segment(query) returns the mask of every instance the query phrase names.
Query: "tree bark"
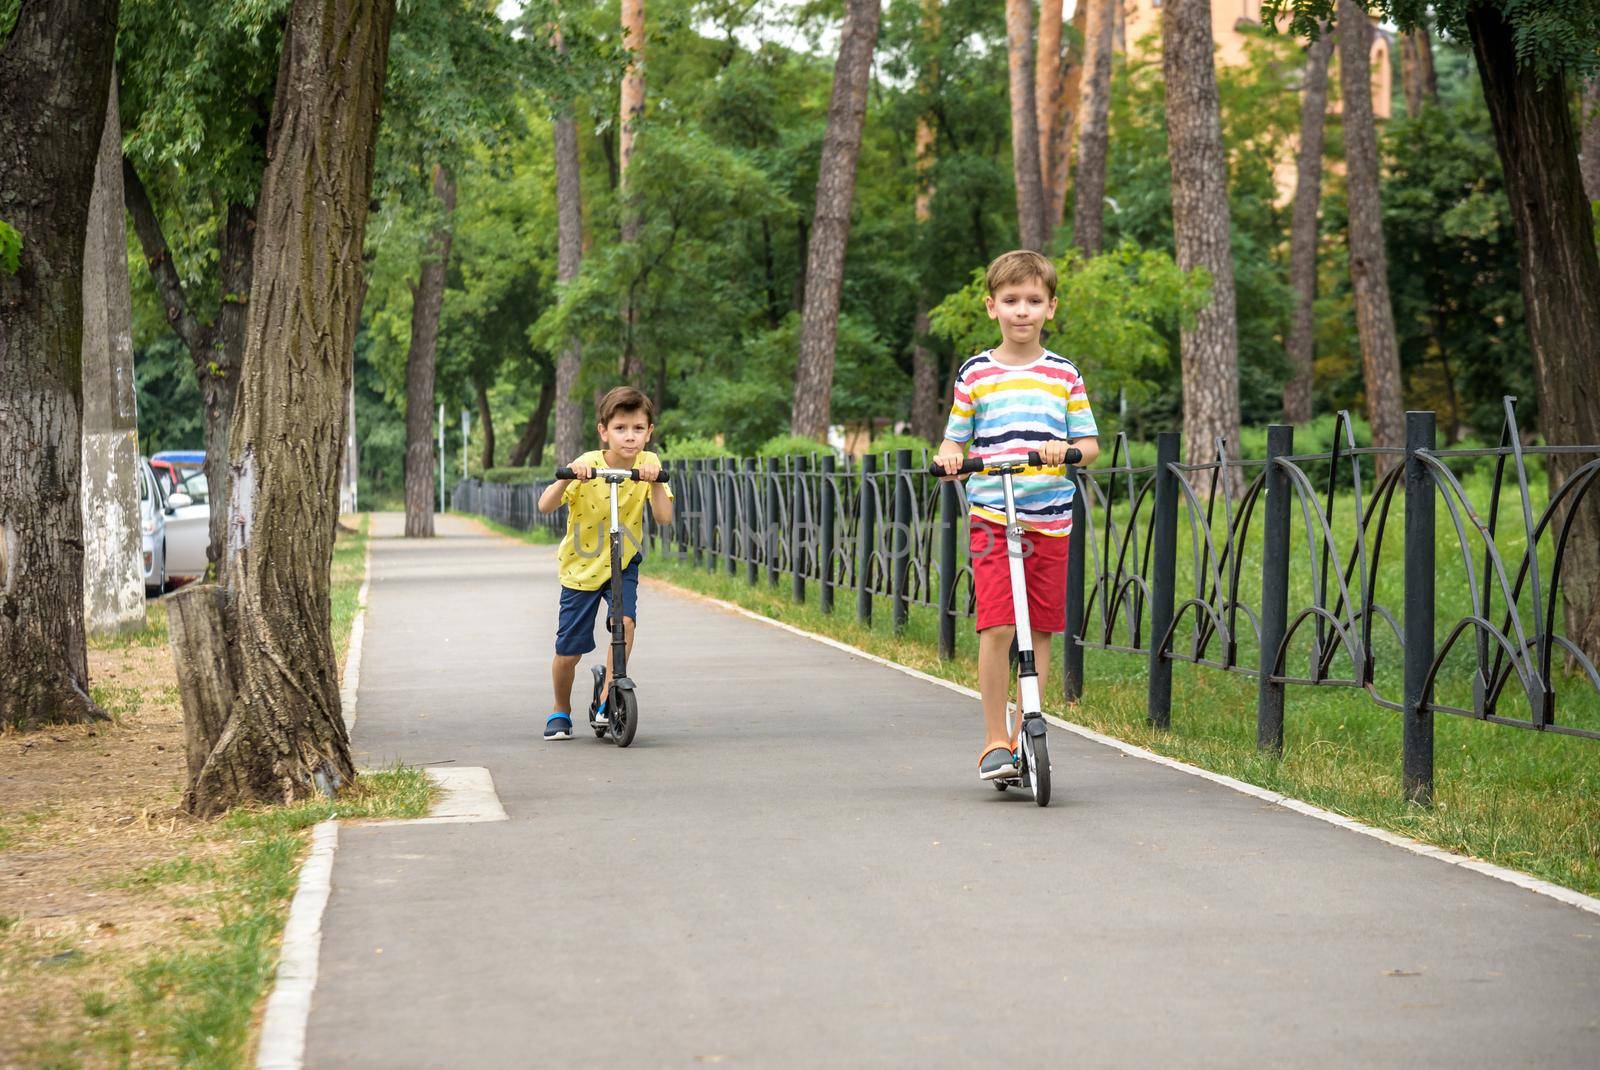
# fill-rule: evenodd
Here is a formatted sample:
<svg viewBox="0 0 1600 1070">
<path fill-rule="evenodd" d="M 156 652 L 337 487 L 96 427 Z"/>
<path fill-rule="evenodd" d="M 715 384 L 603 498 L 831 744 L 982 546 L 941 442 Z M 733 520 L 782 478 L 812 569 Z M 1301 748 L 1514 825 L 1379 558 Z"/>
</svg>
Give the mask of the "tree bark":
<svg viewBox="0 0 1600 1070">
<path fill-rule="evenodd" d="M 189 785 L 188 807 L 208 816 L 242 802 L 286 802 L 336 791 L 355 776 L 342 714 L 330 627 L 329 571 L 337 505 L 337 483 L 361 282 L 363 240 L 372 180 L 374 150 L 394 0 L 296 0 L 288 15 L 261 195 L 253 274 L 259 289 L 250 307 L 236 416 L 231 431 L 232 482 L 226 561 L 225 633 L 235 643 L 234 691 L 217 740 Z M 198 652 L 174 645 L 181 674 Z"/>
<path fill-rule="evenodd" d="M 1548 444 L 1600 444 L 1600 260 L 1596 253 L 1589 205 L 1584 194 L 1565 78 L 1549 77 L 1541 84 L 1535 70 L 1518 68 L 1511 29 L 1496 6 L 1482 5 L 1469 9 L 1466 19 L 1495 135 L 1517 232 L 1523 296 L 1538 397 L 1540 427 Z M 1561 574 L 1568 639 L 1600 662 L 1600 489 L 1592 487 L 1572 512 L 1572 529 Z M 1552 495 L 1586 457 L 1547 457 Z"/>
<path fill-rule="evenodd" d="M 225 222 L 218 238 L 218 274 L 221 302 L 215 321 L 203 323 L 194 314 L 148 192 L 131 161 L 123 157 L 124 199 L 168 323 L 188 350 L 203 403 L 203 441 L 209 501 L 208 561 L 213 572 L 220 569 L 227 520 L 228 484 L 228 444 L 244 340 L 252 278 L 255 208 L 229 203 Z"/>
<path fill-rule="evenodd" d="M 1349 265 L 1363 365 L 1367 412 L 1375 447 L 1398 447 L 1404 444 L 1404 402 L 1382 224 L 1377 137 L 1371 97 L 1370 52 L 1371 25 L 1364 9 L 1354 0 L 1339 0 L 1337 8 L 1342 116 L 1347 171 Z M 1378 470 L 1386 470 L 1388 458 L 1378 457 Z"/>
<path fill-rule="evenodd" d="M 1123 0 L 1113 0 L 1113 34 L 1112 41 L 1114 51 L 1119 54 L 1126 54 L 1127 50 L 1126 27 L 1126 18 L 1127 10 Z"/>
<path fill-rule="evenodd" d="M 1084 76 L 1085 91 L 1081 113 L 1074 218 L 1074 243 L 1086 257 L 1098 256 L 1103 246 L 1103 219 L 1108 147 L 1108 122 L 1111 84 L 1112 32 L 1118 0 L 1082 0 L 1088 7 Z"/>
<path fill-rule="evenodd" d="M 1212 278 L 1211 300 L 1180 333 L 1183 397 L 1183 431 L 1189 463 L 1205 463 L 1214 459 L 1217 439 L 1237 445 L 1240 418 L 1237 326 L 1225 155 L 1222 141 L 1218 93 L 1215 77 L 1209 0 L 1168 0 L 1162 14 L 1163 59 L 1172 190 L 1174 236 L 1178 266 L 1185 271 L 1203 267 Z"/>
<path fill-rule="evenodd" d="M 823 440 L 830 421 L 837 324 L 855 178 L 874 51 L 880 22 L 879 0 L 847 0 L 821 156 L 809 248 L 791 427 L 793 433 Z"/>
<path fill-rule="evenodd" d="M 638 240 L 640 214 L 635 195 L 628 189 L 628 172 L 633 155 L 638 123 L 645 108 L 644 53 L 644 0 L 621 0 L 620 10 L 624 46 L 631 55 L 622 78 L 620 97 L 620 114 L 619 181 L 622 197 L 621 240 L 627 244 Z M 636 345 L 637 309 L 631 289 L 624 299 L 623 311 L 624 327 L 622 353 L 619 362 L 619 375 L 624 382 L 638 386 L 644 374 L 643 359 Z"/>
<path fill-rule="evenodd" d="M 452 218 L 455 206 L 455 186 L 449 170 L 438 163 L 433 167 L 432 188 L 442 214 L 442 223 L 433 231 L 420 268 L 418 280 L 412 287 L 413 303 L 406 375 L 405 537 L 432 537 L 434 533 L 436 458 L 434 451 L 435 383 L 438 332 L 452 237 Z"/>
<path fill-rule="evenodd" d="M 1401 35 L 1401 72 L 1408 117 L 1419 116 L 1424 106 L 1437 101 L 1438 89 L 1430 32 L 1424 17 L 1415 28 Z"/>
<path fill-rule="evenodd" d="M 938 355 L 927 344 L 929 336 L 929 298 L 925 288 L 919 286 L 912 340 L 913 388 L 911 420 L 914 433 L 933 442 L 942 430 Z M 931 205 L 935 193 L 932 175 L 937 153 L 937 119 L 931 111 L 924 111 L 918 118 L 915 135 L 917 190 L 914 205 L 914 216 L 919 231 L 925 231 L 931 217 Z M 939 0 L 922 0 L 922 33 L 931 53 L 939 35 L 940 13 Z M 936 63 L 923 73 L 924 99 L 930 99 L 939 78 Z M 1057 12 L 1057 38 L 1059 38 L 1059 0 L 1055 0 Z"/>
<path fill-rule="evenodd" d="M 542 463 L 550 414 L 555 398 L 557 383 L 557 368 L 552 364 L 546 361 L 542 366 L 541 392 L 536 407 L 524 427 L 523 433 L 514 447 L 508 460 L 509 467 L 520 467 L 526 464 L 537 466 Z M 563 456 L 562 463 L 573 458 Z M 576 457 L 580 450 L 573 453 Z"/>
<path fill-rule="evenodd" d="M 1071 24 L 1075 32 L 1066 52 L 1061 70 L 1057 113 L 1052 125 L 1052 141 L 1048 169 L 1051 181 L 1047 190 L 1047 217 L 1056 225 L 1063 219 L 1066 192 L 1070 181 L 1076 134 L 1080 124 L 1080 106 L 1084 69 L 1083 43 L 1086 39 L 1089 2 L 1076 3 Z"/>
<path fill-rule="evenodd" d="M 483 430 L 484 442 L 482 457 L 482 468 L 486 471 L 495 466 L 496 450 L 494 422 L 487 392 L 487 385 L 482 376 L 473 376 L 473 383 L 480 424 Z"/>
<path fill-rule="evenodd" d="M 1018 221 L 1019 243 L 1022 248 L 1043 251 L 1049 240 L 1041 178 L 1033 61 L 1033 38 L 1031 0 L 1006 0 L 1006 13 L 1013 159 Z"/>
<path fill-rule="evenodd" d="M 571 284 L 580 274 L 582 253 L 582 219 L 580 166 L 575 123 L 570 102 L 563 101 L 553 125 L 553 150 L 557 177 L 558 250 L 557 280 L 560 287 Z M 557 358 L 555 413 L 555 446 L 559 464 L 571 461 L 581 453 L 584 442 L 584 405 L 577 388 L 582 362 L 581 343 L 575 338 L 569 339 Z M 555 48 L 563 56 L 567 50 L 558 30 L 554 35 Z"/>
<path fill-rule="evenodd" d="M 122 190 L 121 140 L 116 79 L 113 73 L 90 204 L 84 260 L 82 508 L 84 535 L 85 618 L 91 634 L 113 634 L 142 627 L 145 620 L 138 497 L 138 452 L 131 325 L 131 298 Z"/>
<path fill-rule="evenodd" d="M 1284 421 L 1293 424 L 1306 423 L 1312 416 L 1312 372 L 1314 357 L 1314 314 L 1322 160 L 1327 103 L 1329 59 L 1335 42 L 1325 22 L 1318 37 L 1308 48 L 1300 121 L 1296 184 L 1293 201 L 1290 246 L 1290 279 L 1294 302 L 1287 347 L 1291 373 L 1283 394 Z"/>
<path fill-rule="evenodd" d="M 62 0 L 22 4 L 9 37 L 0 46 L 0 79 L 5 101 L 0 110 L 0 216 L 21 234 L 20 265 L 15 275 L 0 269 L 0 485 L 0 728 L 101 719 L 105 716 L 89 696 L 83 593 L 84 547 L 81 509 L 83 266 L 90 201 L 107 108 L 118 7 L 116 0 Z"/>
<path fill-rule="evenodd" d="M 1061 217 L 1050 213 L 1051 202 L 1050 194 L 1054 187 L 1054 171 L 1056 134 L 1055 125 L 1061 109 L 1063 91 L 1062 70 L 1063 54 L 1062 50 L 1063 8 L 1062 0 L 1040 0 L 1035 65 L 1035 100 L 1042 193 L 1047 233 L 1053 232 Z"/>
<path fill-rule="evenodd" d="M 1600 200 L 1600 75 L 1590 80 L 1582 97 L 1581 152 L 1583 184 L 1586 196 L 1591 201 Z"/>
</svg>

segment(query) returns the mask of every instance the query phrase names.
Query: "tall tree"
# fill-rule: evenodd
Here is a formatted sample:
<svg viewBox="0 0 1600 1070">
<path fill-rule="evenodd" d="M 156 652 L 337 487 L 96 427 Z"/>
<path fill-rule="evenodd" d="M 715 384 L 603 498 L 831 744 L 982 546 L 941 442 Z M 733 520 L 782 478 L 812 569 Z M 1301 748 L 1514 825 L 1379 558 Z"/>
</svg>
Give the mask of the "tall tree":
<svg viewBox="0 0 1600 1070">
<path fill-rule="evenodd" d="M 840 43 L 821 154 L 807 264 L 805 290 L 791 422 L 792 433 L 823 440 L 830 421 L 835 350 L 845 254 L 849 236 L 850 213 L 873 57 L 881 14 L 879 0 L 846 0 Z"/>
<path fill-rule="evenodd" d="M 193 733 L 188 808 L 204 816 L 248 801 L 288 801 L 338 789 L 355 776 L 339 701 L 338 674 L 330 632 L 329 572 L 337 506 L 336 491 L 375 145 L 394 9 L 394 0 L 295 0 L 287 20 L 255 251 L 256 300 L 252 300 L 230 454 L 233 478 L 224 590 L 198 587 L 176 611 L 173 639 Z M 219 663 L 196 664 L 195 619 L 217 620 L 231 642 L 211 647 L 225 652 Z M 208 706 L 192 702 L 198 683 L 217 700 Z"/>
<path fill-rule="evenodd" d="M 1401 72 L 1408 117 L 1417 117 L 1426 103 L 1437 102 L 1438 88 L 1431 37 L 1425 16 L 1417 26 L 1401 35 Z"/>
<path fill-rule="evenodd" d="M 1211 278 L 1211 299 L 1180 332 L 1184 440 L 1190 464 L 1212 460 L 1218 438 L 1236 445 L 1240 425 L 1238 340 L 1225 153 L 1222 141 L 1209 0 L 1168 0 L 1162 12 L 1163 62 L 1172 189 L 1173 229 L 1178 266 L 1185 271 L 1203 267 Z"/>
<path fill-rule="evenodd" d="M 1044 251 L 1049 238 L 1040 161 L 1033 55 L 1032 0 L 1006 0 L 1007 41 L 1014 179 L 1017 205 L 1019 241 L 1023 248 Z"/>
<path fill-rule="evenodd" d="M 1321 33 L 1308 47 L 1302 95 L 1296 183 L 1293 200 L 1290 241 L 1290 277 L 1294 298 L 1287 348 L 1291 372 L 1283 394 L 1284 419 L 1293 425 L 1308 422 L 1312 415 L 1312 372 L 1314 356 L 1314 305 L 1316 293 L 1318 226 L 1322 173 L 1322 160 L 1328 91 L 1328 68 L 1334 40 L 1324 22 Z"/>
<path fill-rule="evenodd" d="M 1071 175 L 1074 143 L 1080 123 L 1084 66 L 1084 44 L 1086 37 L 1089 2 L 1076 2 L 1071 22 L 1072 31 L 1061 64 L 1056 112 L 1051 127 L 1051 142 L 1046 170 L 1049 182 L 1046 192 L 1047 202 L 1047 217 L 1054 226 L 1063 218 L 1066 193 Z"/>
<path fill-rule="evenodd" d="M 435 486 L 434 424 L 435 418 L 435 380 L 440 318 L 452 240 L 456 190 L 450 169 L 436 163 L 432 170 L 432 188 L 441 217 L 432 234 L 416 282 L 411 285 L 413 303 L 406 373 L 405 536 L 410 537 L 430 537 L 434 536 Z"/>
<path fill-rule="evenodd" d="M 915 131 L 915 164 L 917 187 L 914 204 L 914 216 L 919 230 L 925 230 L 931 220 L 934 191 L 932 174 L 937 152 L 937 117 L 931 109 L 932 95 L 938 80 L 937 55 L 934 49 L 939 33 L 940 0 L 922 0 L 920 30 L 930 59 L 928 68 L 921 72 L 922 90 L 928 105 L 918 115 Z M 913 388 L 911 421 L 913 433 L 933 442 L 942 432 L 941 387 L 937 354 L 929 345 L 929 297 L 925 286 L 919 285 L 912 340 Z M 1059 39 L 1059 4 L 1057 0 L 1057 35 Z M 1041 134 L 1041 145 L 1047 139 Z"/>
<path fill-rule="evenodd" d="M 621 0 L 620 8 L 624 47 L 628 50 L 629 58 L 621 80 L 620 103 L 618 178 L 623 201 L 622 229 L 621 236 L 624 243 L 635 242 L 638 236 L 639 218 L 636 206 L 629 203 L 628 173 L 645 104 L 644 56 L 645 40 L 644 24 L 645 16 L 644 0 Z M 619 371 L 622 380 L 638 385 L 644 374 L 643 362 L 635 345 L 635 323 L 637 314 L 632 289 L 624 298 L 624 332 Z"/>
<path fill-rule="evenodd" d="M 1590 201 L 1600 200 L 1600 75 L 1589 79 L 1581 103 L 1582 115 L 1580 153 L 1581 157 L 1583 182 L 1586 195 Z"/>
<path fill-rule="evenodd" d="M 1372 27 L 1365 11 L 1353 0 L 1339 0 L 1337 7 L 1342 118 L 1347 172 L 1349 264 L 1363 368 L 1367 412 L 1375 446 L 1394 447 L 1404 445 L 1404 404 L 1392 303 L 1389 290 L 1387 254 L 1383 234 L 1376 127 L 1372 109 L 1370 59 Z"/>
<path fill-rule="evenodd" d="M 1053 188 L 1057 118 L 1060 114 L 1065 87 L 1062 79 L 1064 55 L 1062 46 L 1063 12 L 1062 0 L 1041 0 L 1036 46 L 1035 73 L 1035 99 L 1042 192 L 1045 220 L 1046 244 L 1061 218 L 1051 213 L 1051 192 Z"/>
<path fill-rule="evenodd" d="M 1088 258 L 1099 254 L 1103 243 L 1103 217 L 1109 135 L 1108 122 L 1110 101 L 1114 14 L 1121 0 L 1081 0 L 1088 6 L 1084 71 L 1084 90 L 1080 124 L 1074 216 L 1074 243 Z"/>
<path fill-rule="evenodd" d="M 97 719 L 106 716 L 90 698 L 84 621 L 82 523 L 80 504 L 83 294 L 83 262 L 88 213 L 108 99 L 118 6 L 117 0 L 29 0 L 18 7 L 9 35 L 0 40 L 0 86 L 5 86 L 0 115 L 0 218 L 21 237 L 15 265 L 0 256 L 0 456 L 8 472 L 0 482 L 0 728 Z"/>
<path fill-rule="evenodd" d="M 91 633 L 108 634 L 142 626 L 145 620 L 144 587 L 141 571 L 138 495 L 138 452 L 131 322 L 131 300 L 122 188 L 121 143 L 116 80 L 113 74 L 90 205 L 84 261 L 82 514 L 84 518 L 84 577 L 86 622 Z"/>
<path fill-rule="evenodd" d="M 570 286 L 581 272 L 582 240 L 581 175 L 575 122 L 570 101 L 562 98 L 559 103 L 553 122 L 553 154 L 555 158 L 558 225 L 557 285 Z M 578 381 L 582 365 L 581 343 L 574 334 L 567 339 L 557 358 L 555 408 L 555 446 L 559 463 L 563 464 L 577 457 L 585 439 L 584 405 L 578 391 Z M 558 54 L 566 57 L 566 47 L 561 31 L 557 28 L 552 37 Z"/>
</svg>

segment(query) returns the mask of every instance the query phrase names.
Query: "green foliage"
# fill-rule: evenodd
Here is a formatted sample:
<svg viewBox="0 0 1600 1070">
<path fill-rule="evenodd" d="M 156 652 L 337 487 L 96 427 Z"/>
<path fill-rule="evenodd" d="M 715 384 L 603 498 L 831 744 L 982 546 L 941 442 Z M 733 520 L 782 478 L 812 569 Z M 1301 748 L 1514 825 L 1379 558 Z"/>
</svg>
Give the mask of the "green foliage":
<svg viewBox="0 0 1600 1070">
<path fill-rule="evenodd" d="M 147 455 L 166 449 L 203 449 L 203 404 L 189 352 L 174 334 L 162 331 L 135 349 L 134 366 L 140 450 Z"/>
<path fill-rule="evenodd" d="M 919 436 L 891 431 L 880 434 L 872 439 L 867 449 L 868 454 L 890 454 L 900 449 L 908 449 L 912 451 L 914 464 L 919 461 L 925 451 L 931 450 L 932 444 Z"/>
<path fill-rule="evenodd" d="M 762 458 L 807 457 L 833 452 L 830 448 L 814 439 L 804 436 L 789 434 L 781 434 L 772 437 L 758 447 L 755 456 Z"/>
<path fill-rule="evenodd" d="M 8 274 L 14 274 L 19 270 L 22 238 L 19 232 L 3 220 L 0 220 L 0 270 Z"/>
<path fill-rule="evenodd" d="M 1147 397 L 1168 356 L 1168 342 L 1162 331 L 1175 328 L 1182 316 L 1191 315 L 1209 299 L 1209 282 L 1202 271 L 1182 273 L 1168 254 L 1126 244 L 1085 262 L 1074 248 L 1055 260 L 1058 273 L 1058 311 L 1044 342 L 1048 348 L 1076 362 L 1096 398 L 1110 398 L 1123 389 L 1133 398 Z M 999 334 L 984 305 L 987 294 L 983 269 L 977 269 L 965 287 L 946 298 L 929 313 L 931 331 L 949 341 L 958 354 L 972 354 L 991 347 Z"/>
<path fill-rule="evenodd" d="M 692 437 L 674 438 L 661 452 L 664 458 L 670 460 L 692 460 L 721 458 L 732 455 L 732 451 L 708 437 Z"/>
<path fill-rule="evenodd" d="M 500 484 L 529 484 L 543 480 L 550 480 L 553 476 L 554 464 L 536 467 L 498 467 L 484 470 L 480 477 L 485 483 Z"/>
</svg>

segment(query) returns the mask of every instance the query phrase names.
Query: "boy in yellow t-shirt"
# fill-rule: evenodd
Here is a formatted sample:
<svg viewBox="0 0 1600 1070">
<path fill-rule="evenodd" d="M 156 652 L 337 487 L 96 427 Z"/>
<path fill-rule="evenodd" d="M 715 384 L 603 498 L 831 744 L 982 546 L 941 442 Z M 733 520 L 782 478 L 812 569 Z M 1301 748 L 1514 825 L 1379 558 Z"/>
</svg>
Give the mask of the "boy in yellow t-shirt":
<svg viewBox="0 0 1600 1070">
<path fill-rule="evenodd" d="M 595 649 L 594 628 L 599 602 L 604 598 L 609 610 L 622 612 L 628 654 L 631 658 L 637 612 L 638 565 L 642 557 L 644 508 L 647 498 L 657 524 L 670 524 L 674 515 L 670 486 L 653 482 L 662 467 L 658 455 L 643 449 L 653 433 L 654 406 L 648 397 L 633 387 L 622 386 L 609 391 L 597 406 L 597 428 L 603 449 L 588 451 L 568 464 L 576 479 L 554 481 L 540 496 L 539 510 L 550 513 L 563 504 L 568 506 L 567 531 L 557 551 L 562 589 L 553 670 L 554 704 L 543 735 L 547 741 L 572 738 L 571 694 L 576 668 L 583 655 Z M 637 469 L 642 479 L 617 486 L 618 520 L 622 531 L 622 607 L 611 606 L 611 569 L 608 539 L 610 516 L 608 484 L 589 480 L 596 468 Z M 603 681 L 597 693 L 602 697 L 597 719 L 605 718 L 603 702 L 610 689 L 611 662 L 609 648 L 605 670 L 594 669 Z"/>
</svg>

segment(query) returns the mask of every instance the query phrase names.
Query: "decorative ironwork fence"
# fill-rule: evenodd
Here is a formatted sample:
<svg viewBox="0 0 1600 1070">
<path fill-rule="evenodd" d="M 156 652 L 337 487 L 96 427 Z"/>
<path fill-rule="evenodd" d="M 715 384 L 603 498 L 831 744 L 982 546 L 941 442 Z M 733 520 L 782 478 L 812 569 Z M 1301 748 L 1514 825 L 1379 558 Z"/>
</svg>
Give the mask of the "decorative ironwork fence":
<svg viewBox="0 0 1600 1070">
<path fill-rule="evenodd" d="M 1241 459 L 1219 440 L 1208 464 L 1182 464 L 1177 433 L 1158 435 L 1154 464 L 1132 464 L 1127 439 L 1117 435 L 1102 466 L 1072 471 L 1076 486 L 1061 686 L 1069 702 L 1083 697 L 1085 648 L 1141 655 L 1148 659 L 1147 717 L 1157 728 L 1171 725 L 1173 664 L 1184 662 L 1255 679 L 1258 747 L 1280 753 L 1289 685 L 1355 688 L 1402 717 L 1404 790 L 1418 802 L 1432 798 L 1433 714 L 1444 713 L 1523 728 L 1600 739 L 1600 671 L 1561 630 L 1562 564 L 1580 510 L 1600 474 L 1600 446 L 1525 447 L 1509 397 L 1499 446 L 1485 449 L 1437 449 L 1433 413 L 1409 412 L 1404 448 L 1358 447 L 1348 414 L 1340 413 L 1328 452 L 1295 454 L 1293 427 L 1269 427 L 1265 458 Z M 939 655 L 954 656 L 958 621 L 973 615 L 974 599 L 961 485 L 929 476 L 927 450 L 854 460 L 821 456 L 668 462 L 677 503 L 674 524 L 646 531 L 646 550 L 776 589 L 787 576 L 791 598 L 834 613 L 841 592 L 864 622 L 885 602 L 896 634 L 905 629 L 913 607 L 936 614 Z M 536 500 L 548 482 L 507 486 L 468 481 L 456 487 L 453 507 L 523 529 L 565 530 L 564 510 L 540 515 Z M 1437 505 L 1447 507 L 1446 561 L 1458 557 L 1461 586 L 1441 595 Z M 1571 471 L 1547 492 L 1539 471 L 1558 455 Z M 1572 681 L 1583 692 L 1558 703 L 1558 686 Z"/>
</svg>

